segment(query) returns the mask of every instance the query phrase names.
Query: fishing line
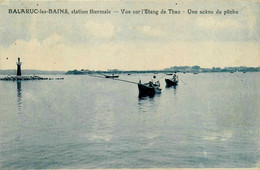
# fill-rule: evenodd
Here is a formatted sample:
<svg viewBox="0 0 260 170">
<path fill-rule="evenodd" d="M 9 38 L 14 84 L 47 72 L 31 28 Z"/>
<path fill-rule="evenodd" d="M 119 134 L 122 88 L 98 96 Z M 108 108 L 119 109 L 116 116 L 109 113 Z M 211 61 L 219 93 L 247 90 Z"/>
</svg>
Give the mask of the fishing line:
<svg viewBox="0 0 260 170">
<path fill-rule="evenodd" d="M 100 76 L 94 75 L 88 75 L 90 76 L 100 78 L 109 79 L 119 81 L 126 82 L 127 83 L 138 84 L 138 83 L 130 81 L 117 78 L 116 79 L 114 78 L 108 78 Z"/>
</svg>

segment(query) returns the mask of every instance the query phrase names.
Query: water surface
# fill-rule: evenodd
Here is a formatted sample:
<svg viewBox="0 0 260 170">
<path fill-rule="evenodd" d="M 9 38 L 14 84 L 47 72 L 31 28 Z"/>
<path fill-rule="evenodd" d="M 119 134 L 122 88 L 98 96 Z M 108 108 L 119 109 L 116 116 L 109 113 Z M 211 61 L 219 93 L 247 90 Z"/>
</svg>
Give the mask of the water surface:
<svg viewBox="0 0 260 170">
<path fill-rule="evenodd" d="M 223 167 L 227 168 L 234 167 L 238 168 L 259 167 L 260 157 L 260 104 L 259 99 L 260 73 L 207 73 L 195 75 L 187 74 L 179 74 L 180 81 L 178 87 L 166 88 L 164 79 L 167 75 L 161 74 L 156 75 L 160 80 L 162 88 L 162 93 L 152 98 L 138 98 L 138 90 L 137 85 L 106 79 L 95 78 L 85 75 L 66 75 L 64 80 L 8 82 L 0 81 L 0 169 L 57 168 L 184 168 L 208 167 L 217 168 Z M 120 79 L 138 82 L 140 78 L 144 83 L 152 78 L 153 74 L 137 74 L 125 75 L 121 74 Z"/>
</svg>

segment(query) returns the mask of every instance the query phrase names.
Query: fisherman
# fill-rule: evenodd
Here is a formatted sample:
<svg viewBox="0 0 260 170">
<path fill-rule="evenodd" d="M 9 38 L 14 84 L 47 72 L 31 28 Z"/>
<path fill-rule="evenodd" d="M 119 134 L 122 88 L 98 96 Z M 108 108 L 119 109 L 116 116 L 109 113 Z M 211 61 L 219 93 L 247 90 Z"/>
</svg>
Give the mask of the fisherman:
<svg viewBox="0 0 260 170">
<path fill-rule="evenodd" d="M 155 86 L 159 86 L 160 88 L 160 83 L 158 79 L 156 81 L 156 76 L 154 74 L 153 78 L 155 78 L 151 80 L 151 81 L 154 87 Z"/>
<path fill-rule="evenodd" d="M 159 87 L 160 87 L 160 83 L 158 79 L 157 82 L 154 84 Z"/>
<path fill-rule="evenodd" d="M 173 76 L 174 82 L 177 78 L 176 71 Z"/>
<path fill-rule="evenodd" d="M 153 87 L 153 82 L 151 80 L 149 83 L 149 87 Z"/>
</svg>

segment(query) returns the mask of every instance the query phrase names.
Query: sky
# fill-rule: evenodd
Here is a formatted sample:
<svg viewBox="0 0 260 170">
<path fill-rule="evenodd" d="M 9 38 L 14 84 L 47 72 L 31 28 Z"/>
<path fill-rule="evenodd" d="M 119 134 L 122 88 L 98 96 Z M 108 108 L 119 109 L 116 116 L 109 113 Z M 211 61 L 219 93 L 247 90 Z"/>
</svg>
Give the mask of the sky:
<svg viewBox="0 0 260 170">
<path fill-rule="evenodd" d="M 199 65 L 206 68 L 217 67 L 244 66 L 260 67 L 260 1 L 252 1 L 238 0 L 230 1 L 206 0 L 171 1 L 167 0 L 159 1 L 131 1 L 124 0 L 120 1 L 105 1 L 97 2 L 93 1 L 79 2 L 72 1 L 66 2 L 42 1 L 38 2 L 26 1 L 10 2 L 0 1 L 0 69 L 15 69 L 17 58 L 20 57 L 22 62 L 22 69 L 53 70 L 69 70 L 78 69 L 101 70 L 115 69 L 124 70 L 154 70 L 168 68 L 172 66 L 188 66 Z M 70 14 L 8 14 L 9 9 L 68 9 Z M 151 14 L 121 14 L 121 9 L 134 10 L 148 9 L 161 11 L 170 9 L 179 10 L 182 14 L 163 14 L 159 15 Z M 111 10 L 113 14 L 107 15 L 79 14 L 71 14 L 72 9 L 88 10 L 93 9 L 97 10 L 106 9 Z M 222 14 L 188 14 L 188 9 L 197 10 L 222 10 Z M 239 14 L 224 15 L 223 11 L 235 9 Z"/>
</svg>

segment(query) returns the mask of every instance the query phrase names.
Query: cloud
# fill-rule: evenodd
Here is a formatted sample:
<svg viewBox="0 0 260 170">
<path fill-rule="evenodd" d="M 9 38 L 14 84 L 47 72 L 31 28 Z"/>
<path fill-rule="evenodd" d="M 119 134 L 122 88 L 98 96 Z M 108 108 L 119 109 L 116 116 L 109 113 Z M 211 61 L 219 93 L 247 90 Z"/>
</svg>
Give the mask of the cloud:
<svg viewBox="0 0 260 170">
<path fill-rule="evenodd" d="M 248 34 L 249 37 L 254 37 L 254 39 L 258 37 L 260 37 L 259 32 L 259 26 L 257 24 L 257 19 L 254 15 L 253 11 L 249 11 L 247 15 L 244 24 L 245 22 L 245 27 L 246 25 L 249 32 L 249 36 Z"/>
<path fill-rule="evenodd" d="M 165 35 L 165 32 L 157 28 L 146 25 L 143 26 L 138 28 L 137 30 L 138 30 L 143 34 L 150 36 L 152 36 L 156 37 Z"/>
<path fill-rule="evenodd" d="M 259 66 L 260 58 L 260 47 L 258 42 L 236 42 L 238 43 L 230 42 L 212 42 L 208 41 L 195 43 L 189 42 L 144 42 L 103 42 L 96 44 L 83 43 L 79 44 L 69 43 L 64 40 L 59 34 L 55 34 L 41 41 L 37 39 L 32 39 L 28 41 L 22 40 L 17 40 L 15 43 L 8 47 L 0 46 L 0 69 L 15 69 L 16 65 L 17 57 L 21 57 L 23 63 L 22 68 L 27 69 L 52 70 L 65 70 L 80 69 L 101 70 L 114 69 L 114 68 L 126 70 L 158 69 L 162 69 L 176 65 L 178 66 L 185 65 L 199 65 L 203 67 L 209 67 L 242 66 Z M 228 132 L 221 140 L 226 140 L 230 136 Z M 213 140 L 216 138 L 210 136 L 206 139 Z"/>
<path fill-rule="evenodd" d="M 29 41 L 21 40 L 16 40 L 13 44 L 6 48 L 4 47 L 0 47 L 0 60 L 2 69 L 14 69 L 15 64 L 17 57 L 21 57 L 23 64 L 23 68 L 26 69 L 52 70 L 62 70 L 70 62 L 69 57 L 66 53 L 68 53 L 67 46 L 63 39 L 60 35 L 55 34 L 47 38 L 42 41 L 37 40 L 39 39 L 34 38 Z"/>
<path fill-rule="evenodd" d="M 100 23 L 91 21 L 88 21 L 85 25 L 85 27 L 87 35 L 96 37 L 97 38 L 104 38 L 104 39 L 108 38 L 112 38 L 119 30 L 116 26 L 109 22 L 104 22 Z"/>
<path fill-rule="evenodd" d="M 217 30 L 222 29 L 229 29 L 240 28 L 242 25 L 238 23 L 238 21 L 233 20 L 229 19 L 225 19 L 212 17 L 198 17 L 196 23 L 198 27 L 207 31 Z"/>
<path fill-rule="evenodd" d="M 43 46 L 50 48 L 57 46 L 63 43 L 64 43 L 63 37 L 57 34 L 55 34 L 51 36 L 42 41 Z"/>
</svg>

